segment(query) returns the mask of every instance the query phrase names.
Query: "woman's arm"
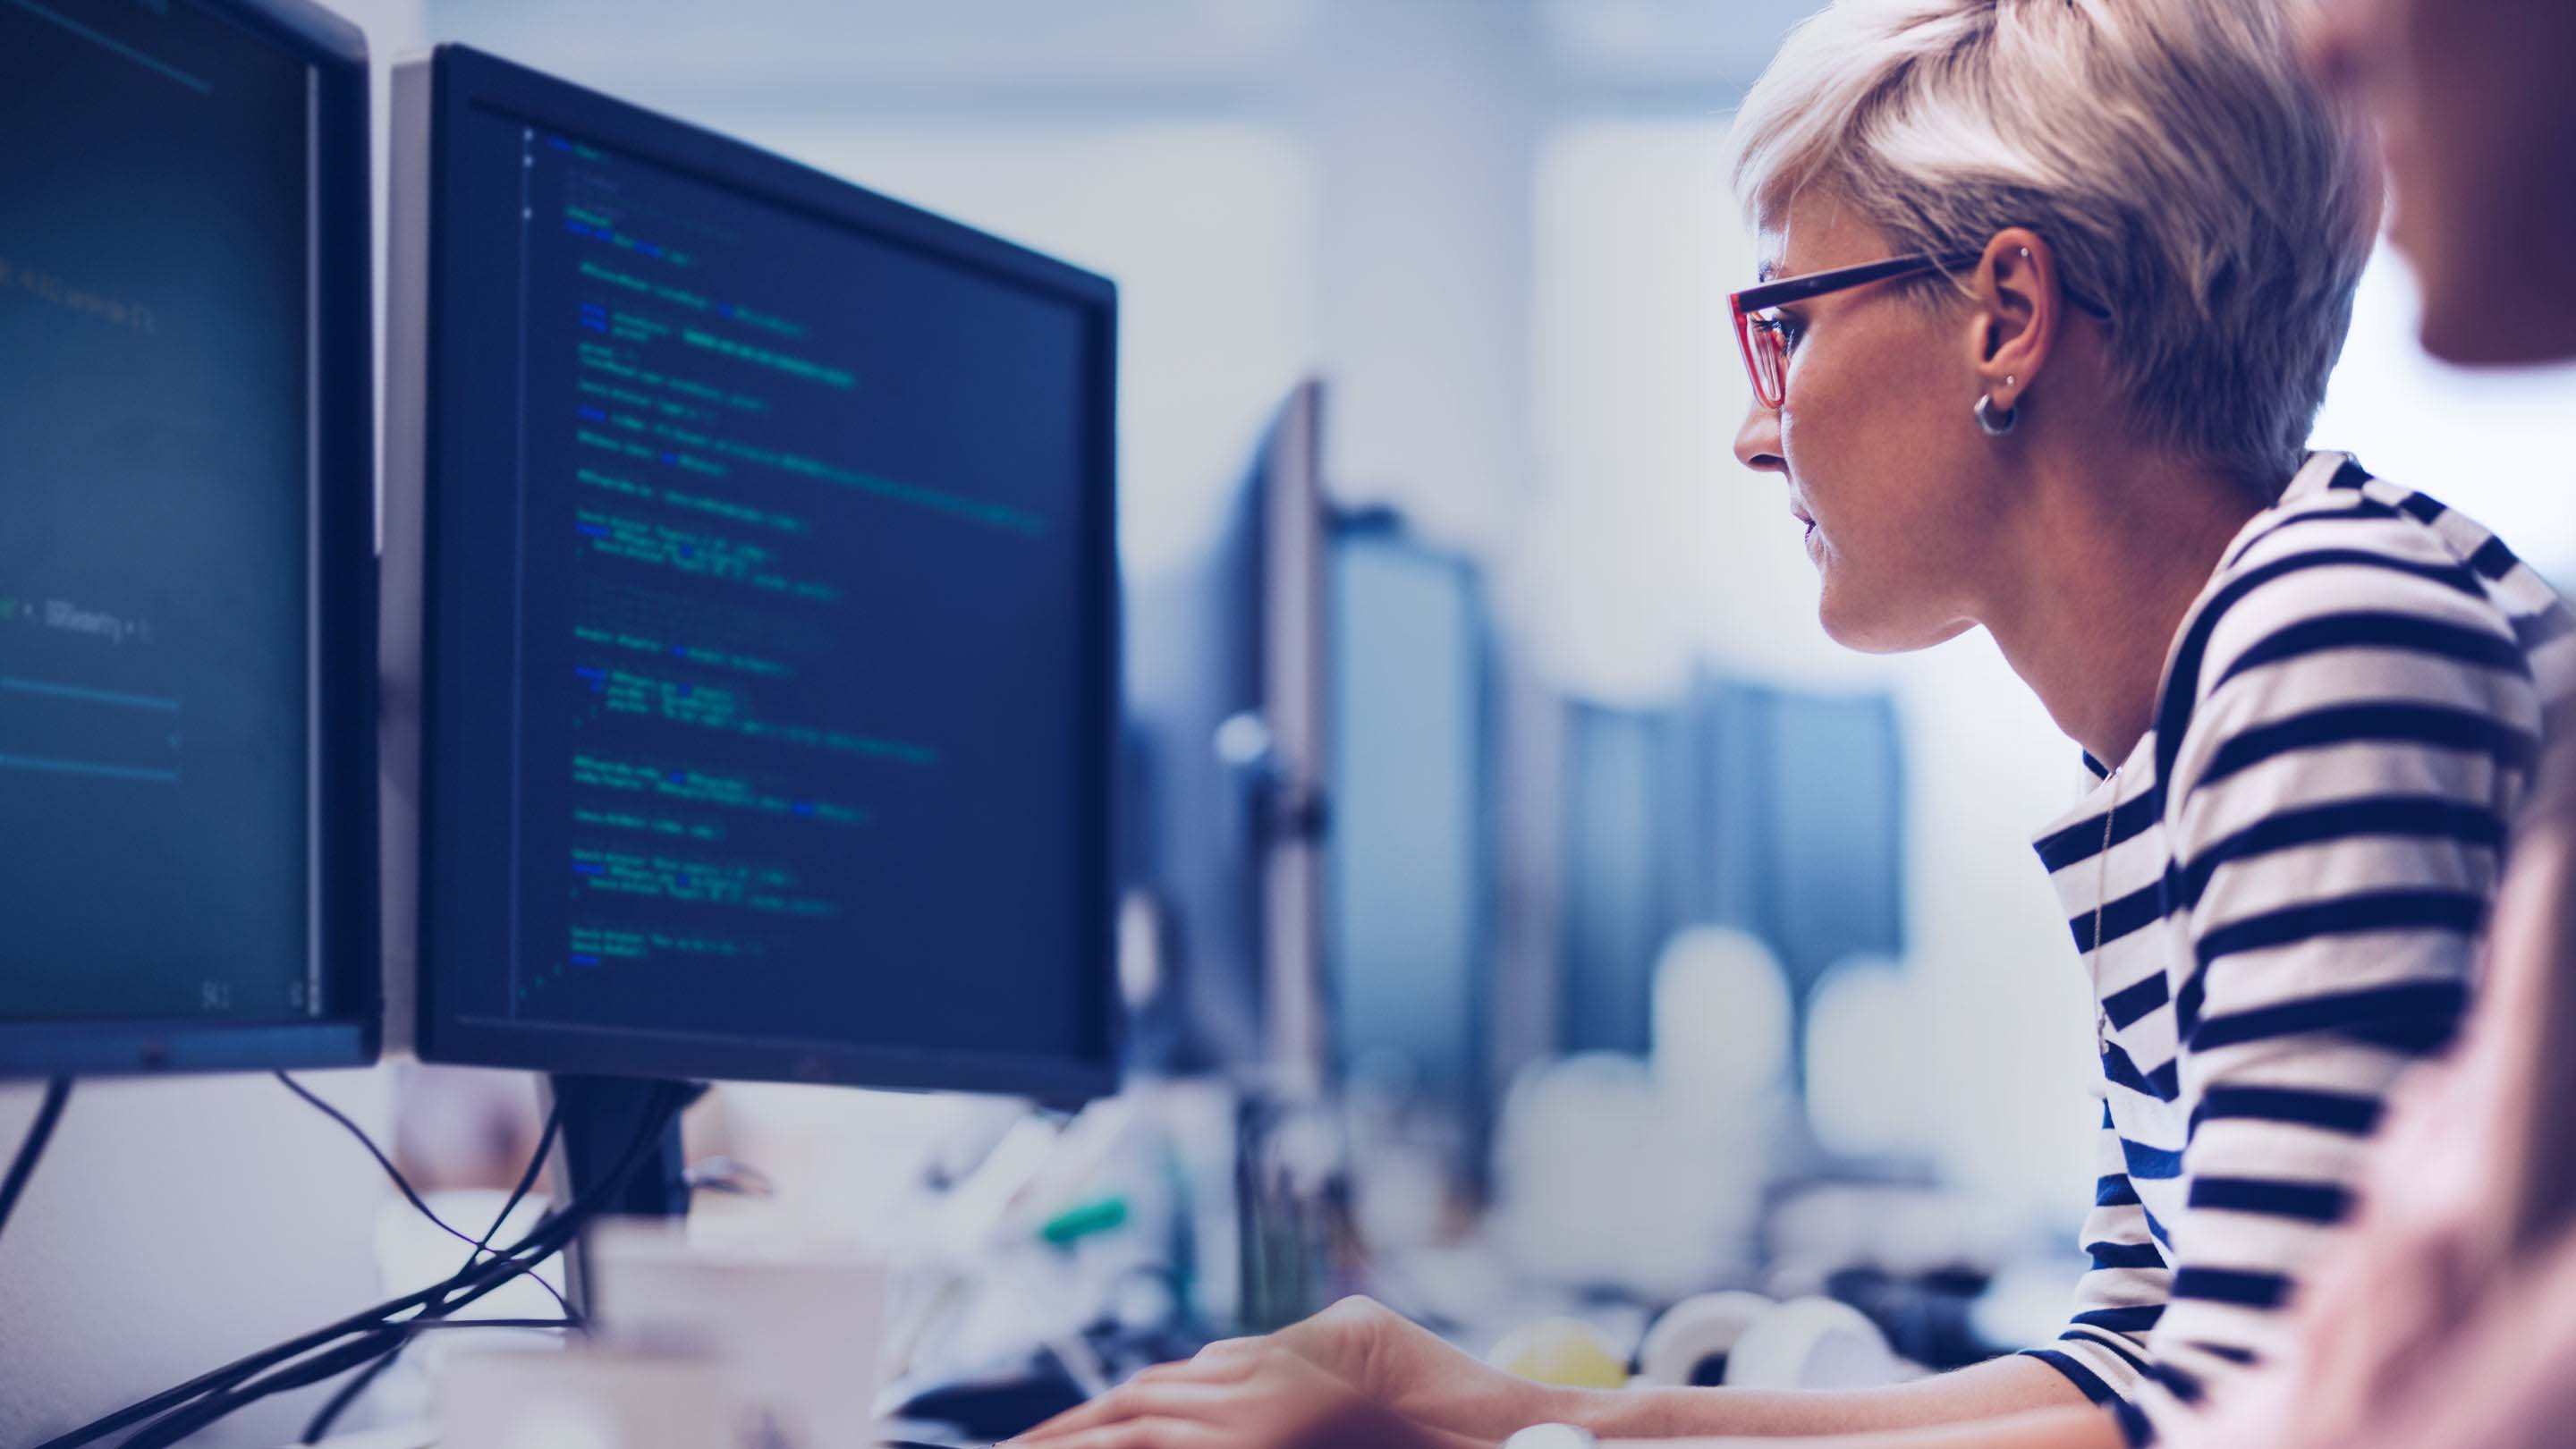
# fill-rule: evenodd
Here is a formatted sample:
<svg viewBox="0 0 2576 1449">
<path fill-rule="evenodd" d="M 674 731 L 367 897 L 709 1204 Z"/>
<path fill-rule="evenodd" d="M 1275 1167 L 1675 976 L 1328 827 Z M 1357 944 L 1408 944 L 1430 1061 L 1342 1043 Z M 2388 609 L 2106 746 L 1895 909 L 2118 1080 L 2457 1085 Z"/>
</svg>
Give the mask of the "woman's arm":
<svg viewBox="0 0 2576 1449">
<path fill-rule="evenodd" d="M 2121 1449 L 2123 1440 L 2107 1414 L 2090 1408 L 2046 1410 L 2007 1418 L 1929 1428 L 1805 1440 L 1801 1449 Z M 1778 1449 L 1771 1439 L 1726 1438 L 1605 1440 L 1605 1449 L 1767 1449 Z"/>
<path fill-rule="evenodd" d="M 1817 1391 L 1702 1389 L 1561 1391 L 1559 1421 L 1581 1425 L 1604 1439 L 1670 1439 L 1692 1435 L 1756 1437 L 1864 1436 L 1847 1445 L 1834 1438 L 1833 1449 L 1878 1449 L 1881 1435 L 1900 1430 L 1891 1442 L 1931 1449 L 1955 1442 L 1947 1432 L 1919 1439 L 1910 1432 L 1973 1423 L 1981 1426 L 2035 1412 L 2062 1424 L 2098 1422 L 2106 1438 L 2033 1439 L 2029 1449 L 2113 1449 L 2120 1442 L 2110 1420 L 2057 1371 L 2028 1358 L 2009 1357 L 1902 1385 L 1868 1389 Z"/>
</svg>

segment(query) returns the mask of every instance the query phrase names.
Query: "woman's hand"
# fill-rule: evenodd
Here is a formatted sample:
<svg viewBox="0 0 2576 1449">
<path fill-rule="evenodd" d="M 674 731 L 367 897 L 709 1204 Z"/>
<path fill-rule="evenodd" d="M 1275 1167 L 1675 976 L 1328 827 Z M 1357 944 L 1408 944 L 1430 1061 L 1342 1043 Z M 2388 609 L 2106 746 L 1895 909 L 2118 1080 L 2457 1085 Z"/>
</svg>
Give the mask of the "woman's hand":
<svg viewBox="0 0 2576 1449">
<path fill-rule="evenodd" d="M 1490 1449 L 1493 1442 L 1414 1423 L 1274 1338 L 1234 1340 L 1215 1344 L 1190 1361 L 1147 1370 L 1125 1386 L 1055 1419 L 1013 1442 L 1034 1449 Z"/>
<path fill-rule="evenodd" d="M 1498 1442 L 1523 1428 L 1548 1421 L 1580 1421 L 1571 1391 L 1553 1389 L 1493 1367 L 1367 1297 L 1353 1297 L 1272 1336 L 1270 1340 L 1330 1373 L 1369 1400 L 1413 1422 L 1485 1442 Z"/>
</svg>

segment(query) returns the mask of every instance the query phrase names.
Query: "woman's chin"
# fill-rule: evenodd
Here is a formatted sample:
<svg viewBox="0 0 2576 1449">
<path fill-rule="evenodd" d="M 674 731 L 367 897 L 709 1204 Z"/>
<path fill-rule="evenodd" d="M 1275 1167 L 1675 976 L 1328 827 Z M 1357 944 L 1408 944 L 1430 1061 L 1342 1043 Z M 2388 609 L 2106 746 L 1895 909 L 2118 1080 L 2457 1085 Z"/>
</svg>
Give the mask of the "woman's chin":
<svg viewBox="0 0 2576 1449">
<path fill-rule="evenodd" d="M 1852 617 L 1848 611 L 1836 609 L 1829 591 L 1819 610 L 1819 620 L 1825 634 L 1841 647 L 1865 654 L 1885 654 L 1903 652 L 1903 645 L 1892 642 L 1882 625 L 1865 617 Z"/>
<path fill-rule="evenodd" d="M 1914 652 L 1947 642 L 1975 626 L 1972 620 L 1952 618 L 1933 620 L 1890 609 L 1855 606 L 1857 602 L 1839 596 L 1829 575 L 1819 606 L 1819 622 L 1827 636 L 1843 647 L 1863 654 L 1888 655 Z"/>
</svg>

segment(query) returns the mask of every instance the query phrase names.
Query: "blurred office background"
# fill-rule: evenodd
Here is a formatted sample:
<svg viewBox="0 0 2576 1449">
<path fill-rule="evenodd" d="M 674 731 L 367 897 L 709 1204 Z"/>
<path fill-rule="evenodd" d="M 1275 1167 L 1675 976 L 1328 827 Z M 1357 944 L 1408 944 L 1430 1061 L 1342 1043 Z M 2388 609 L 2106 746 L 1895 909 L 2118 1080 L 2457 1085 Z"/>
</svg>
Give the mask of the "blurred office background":
<svg viewBox="0 0 2576 1449">
<path fill-rule="evenodd" d="M 1323 1157 L 1352 1243 L 1313 1292 L 1359 1285 L 1474 1333 L 1552 1304 L 1657 1303 L 1713 1285 L 1802 1292 L 1863 1273 L 1982 1286 L 1990 1337 L 2054 1329 L 2091 1180 L 2092 1073 L 2082 975 L 2027 836 L 2072 798 L 2077 754 L 1980 635 L 1907 659 L 1846 654 L 1816 627 L 1812 575 L 1780 491 L 1730 458 L 1748 394 L 1725 309 L 1757 260 L 1727 186 L 1728 111 L 1811 0 L 372 0 L 349 9 L 384 53 L 461 40 L 725 132 L 1109 274 L 1122 286 L 1122 538 L 1131 617 L 1135 1039 L 1176 1158 L 1228 1136 L 1187 1084 L 1241 1082 L 1260 1050 L 1265 983 L 1240 859 L 1244 783 L 1262 741 L 1223 738 L 1261 607 L 1243 526 L 1264 433 L 1303 378 L 1321 379 L 1324 781 L 1321 964 L 1337 1100 Z M 2387 259 L 2373 270 L 2317 439 L 2484 518 L 2556 579 L 2576 579 L 2576 374 L 2468 382 L 2419 358 L 2408 277 Z M 707 1141 L 779 1183 L 771 1211 L 861 1234 L 1008 1145 L 1014 1108 L 868 1094 L 727 1087 L 698 1118 Z M 533 1114 L 518 1080 L 383 1069 L 337 1090 L 400 1135 L 410 1164 L 461 1189 L 512 1174 Z M 1112 1142 L 1063 1196 L 1142 1201 L 1141 1170 Z"/>
<path fill-rule="evenodd" d="M 1329 775 L 1324 955 L 1344 1095 L 1381 1105 L 1392 1145 L 1354 1144 L 1357 1190 L 1397 1175 L 1372 1223 L 1395 1236 L 1485 1243 L 1541 1277 L 1757 1273 L 1779 1249 L 1760 1203 L 1811 1181 L 1889 1182 L 1954 1194 L 1968 1219 L 2068 1245 L 2091 1175 L 2082 981 L 2026 835 L 2070 798 L 2075 754 L 1981 636 L 1902 660 L 1846 654 L 1813 623 L 1813 578 L 1778 488 L 1737 468 L 1728 445 L 1748 400 L 1724 303 L 1756 264 L 1725 174 L 1730 107 L 1811 0 L 1018 0 L 926 5 L 852 0 L 426 0 L 417 21 L 429 39 L 467 41 L 697 121 L 1107 272 L 1123 287 L 1123 517 L 1134 675 L 1170 696 L 1212 692 L 1245 599 L 1192 577 L 1254 587 L 1228 526 L 1257 437 L 1301 376 L 1324 382 L 1321 477 L 1334 509 L 1326 607 Z M 2418 358 L 2403 269 L 2374 270 L 2318 439 L 2485 518 L 2562 578 L 2576 565 L 2576 464 L 2545 440 L 2576 408 L 2576 378 L 2468 386 Z M 1261 999 L 1199 900 L 1159 934 L 1194 1001 L 1167 1067 L 1221 1072 L 1259 1039 L 1223 1002 Z M 1223 831 L 1214 706 L 1141 721 L 1147 792 Z M 1638 1256 L 1561 1245 L 1622 1209 L 1657 1224 Z M 800 1109 L 856 1117 L 915 1109 L 837 1096 Z M 1156 832 L 1206 870 L 1211 840 Z"/>
</svg>

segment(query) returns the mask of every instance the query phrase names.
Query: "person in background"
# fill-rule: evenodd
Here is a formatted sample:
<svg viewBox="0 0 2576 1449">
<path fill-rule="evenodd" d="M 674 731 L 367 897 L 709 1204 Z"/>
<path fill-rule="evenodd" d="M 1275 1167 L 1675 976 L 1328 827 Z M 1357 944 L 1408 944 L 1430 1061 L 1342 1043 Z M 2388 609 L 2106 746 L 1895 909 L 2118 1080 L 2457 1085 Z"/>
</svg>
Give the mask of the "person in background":
<svg viewBox="0 0 2576 1449">
<path fill-rule="evenodd" d="M 2388 233 L 2422 289 L 2421 341 L 2428 352 L 2446 361 L 2490 368 L 2576 358 L 2576 4 L 2566 0 L 2318 0 L 2309 44 L 2322 77 L 2364 100 L 2375 125 L 2392 195 Z"/>
<path fill-rule="evenodd" d="M 1919 650 L 1982 626 L 2083 752 L 2090 790 L 2038 840 L 2093 991 L 2104 1104 L 2087 1274 L 2063 1337 L 2032 1352 L 1892 1389 L 1800 1394 L 1554 1391 L 1495 1372 L 1366 1302 L 1159 1371 L 1028 1436 L 1049 1449 L 1498 1443 L 1533 1425 L 1553 1441 L 1818 1436 L 1837 1449 L 2094 1449 L 2194 1432 L 2206 1408 L 2275 1373 L 2297 1330 L 2285 1305 L 2341 1238 L 2388 1091 L 2456 1033 L 2507 833 L 2529 791 L 2540 744 L 2543 677 L 2576 642 L 2554 593 L 2483 528 L 2339 455 L 2304 450 L 2373 240 L 2378 198 L 2358 130 L 2299 58 L 2297 0 L 1840 0 L 1794 34 L 1738 115 L 1738 186 L 1766 240 L 1765 282 L 1735 300 L 1755 400 L 1737 455 L 1782 482 L 1823 580 L 1822 622 L 1850 648 Z"/>
<path fill-rule="evenodd" d="M 2486 990 L 2455 1060 L 2404 1093 L 2372 1171 L 2351 1246 L 2302 1307 L 2292 1362 L 2177 1442 L 2193 1449 L 2536 1449 L 2576 1442 L 2576 1184 L 2576 810 L 2568 739 L 2554 738 L 2541 804 L 2517 845 L 2491 937 Z M 2470 366 L 2510 366 L 2576 357 L 2576 0 L 2327 0 L 2312 38 L 2321 74 L 2365 99 L 2376 117 L 2396 205 L 2390 231 L 2423 290 L 2422 342 L 2434 356 Z"/>
</svg>

